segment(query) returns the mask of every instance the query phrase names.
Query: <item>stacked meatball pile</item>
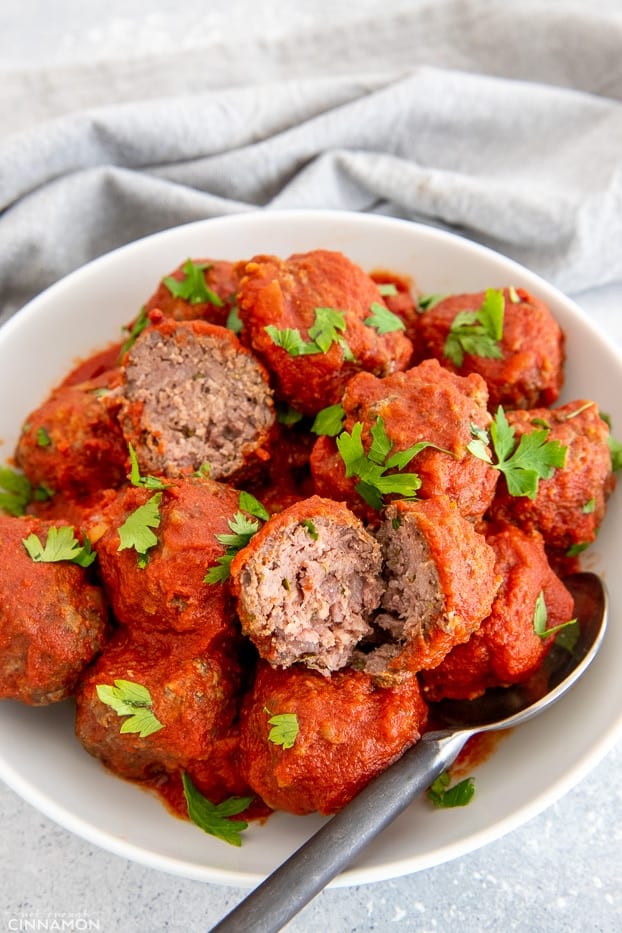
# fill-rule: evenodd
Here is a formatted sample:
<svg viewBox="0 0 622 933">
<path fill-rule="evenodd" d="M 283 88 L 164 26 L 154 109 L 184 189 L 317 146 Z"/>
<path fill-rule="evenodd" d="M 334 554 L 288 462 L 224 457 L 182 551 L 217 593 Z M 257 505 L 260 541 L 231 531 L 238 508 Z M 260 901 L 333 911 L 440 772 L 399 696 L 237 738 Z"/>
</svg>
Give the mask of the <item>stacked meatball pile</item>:
<svg viewBox="0 0 622 933">
<path fill-rule="evenodd" d="M 525 681 L 538 670 L 554 639 L 533 627 L 539 600 L 546 604 L 546 630 L 568 622 L 574 605 L 562 579 L 572 554 L 594 541 L 613 484 L 607 427 L 593 402 L 582 399 L 554 408 L 563 383 L 564 337 L 545 304 L 522 290 L 500 289 L 504 326 L 494 355 L 447 357 L 447 341 L 457 316 L 481 308 L 486 293 L 450 296 L 423 311 L 404 279 L 385 273 L 369 274 L 340 253 L 318 250 L 285 258 L 259 254 L 249 261 L 189 260 L 163 279 L 127 331 L 128 339 L 83 362 L 24 423 L 15 460 L 38 495 L 23 516 L 0 514 L 0 695 L 37 706 L 75 696 L 77 736 L 87 750 L 120 775 L 159 788 L 169 802 L 181 801 L 182 774 L 212 803 L 247 793 L 274 810 L 332 813 L 422 736 L 431 704 L 446 698 L 474 698 L 490 687 Z M 564 463 L 540 480 L 535 496 L 511 495 L 487 440 L 500 405 L 516 439 L 541 427 L 565 450 Z M 93 562 L 34 560 L 22 542 L 67 525 L 77 544 L 96 553 Z M 139 685 L 157 728 L 133 732 L 103 691 L 124 684 Z M 283 716 L 296 726 L 287 741 L 273 730 Z"/>
</svg>

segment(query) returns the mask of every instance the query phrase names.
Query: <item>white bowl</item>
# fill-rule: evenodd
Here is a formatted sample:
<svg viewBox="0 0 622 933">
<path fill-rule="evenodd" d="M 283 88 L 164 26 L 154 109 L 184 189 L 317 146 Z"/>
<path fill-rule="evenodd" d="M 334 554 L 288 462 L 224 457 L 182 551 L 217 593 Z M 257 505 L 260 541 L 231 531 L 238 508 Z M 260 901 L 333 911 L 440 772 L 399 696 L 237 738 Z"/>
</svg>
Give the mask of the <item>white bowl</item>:
<svg viewBox="0 0 622 933">
<path fill-rule="evenodd" d="M 285 256 L 319 247 L 340 250 L 367 269 L 386 268 L 412 277 L 417 288 L 428 293 L 471 291 L 511 284 L 524 287 L 546 301 L 567 334 L 567 380 L 562 402 L 581 397 L 594 398 L 622 433 L 622 359 L 573 302 L 525 268 L 483 247 L 432 228 L 382 217 L 336 212 L 256 212 L 195 223 L 151 236 L 97 259 L 45 291 L 0 329 L 0 396 L 5 402 L 0 413 L 0 464 L 11 457 L 22 421 L 78 359 L 118 338 L 121 326 L 131 320 L 163 276 L 189 257 L 242 259 L 261 252 Z M 63 826 L 99 846 L 152 867 L 194 879 L 236 885 L 254 885 L 282 861 L 321 824 L 322 818 L 275 814 L 264 824 L 252 824 L 239 849 L 207 836 L 192 824 L 173 818 L 153 795 L 111 775 L 81 748 L 74 736 L 71 703 L 36 710 L 7 701 L 0 703 L 0 777 L 22 797 Z M 475 771 L 477 794 L 468 808 L 436 812 L 424 800 L 413 803 L 333 885 L 352 885 L 395 877 L 435 865 L 477 848 L 522 824 L 564 794 L 608 752 L 622 730 L 622 679 L 618 671 L 622 651 L 622 628 L 610 624 L 605 647 L 585 677 L 565 699 L 542 717 L 512 732 Z M 622 576 L 617 570 L 615 530 L 621 527 L 619 494 L 613 496 L 597 542 L 585 555 L 584 566 L 602 573 L 607 582 L 614 616 L 622 600 Z"/>
</svg>

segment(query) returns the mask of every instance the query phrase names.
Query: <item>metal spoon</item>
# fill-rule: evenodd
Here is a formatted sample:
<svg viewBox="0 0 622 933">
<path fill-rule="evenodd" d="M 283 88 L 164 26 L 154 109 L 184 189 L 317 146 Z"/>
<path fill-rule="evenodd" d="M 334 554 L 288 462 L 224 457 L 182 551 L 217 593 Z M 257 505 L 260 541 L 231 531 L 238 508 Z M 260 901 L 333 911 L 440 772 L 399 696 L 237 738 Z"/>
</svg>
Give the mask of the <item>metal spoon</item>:
<svg viewBox="0 0 622 933">
<path fill-rule="evenodd" d="M 448 728 L 427 733 L 393 765 L 373 780 L 345 807 L 330 820 L 212 929 L 212 933 L 276 933 L 362 851 L 371 840 L 400 814 L 414 798 L 426 790 L 435 779 L 452 764 L 468 740 L 477 733 L 512 728 L 539 714 L 560 698 L 582 675 L 597 653 L 604 637 L 607 617 L 607 601 L 604 587 L 599 577 L 591 572 L 569 575 L 564 581 L 575 599 L 575 614 L 580 624 L 580 635 L 572 652 L 555 645 L 545 661 L 545 677 L 540 676 L 521 685 L 488 691 L 478 700 L 444 702 L 436 706 Z"/>
</svg>

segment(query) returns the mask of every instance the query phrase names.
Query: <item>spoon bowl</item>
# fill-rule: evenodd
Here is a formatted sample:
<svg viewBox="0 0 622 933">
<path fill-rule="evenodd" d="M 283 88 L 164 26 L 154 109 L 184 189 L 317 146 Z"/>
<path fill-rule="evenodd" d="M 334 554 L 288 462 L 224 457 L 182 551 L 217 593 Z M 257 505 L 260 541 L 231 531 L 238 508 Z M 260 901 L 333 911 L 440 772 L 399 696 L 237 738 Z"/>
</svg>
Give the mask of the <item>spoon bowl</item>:
<svg viewBox="0 0 622 933">
<path fill-rule="evenodd" d="M 368 785 L 213 928 L 212 933 L 276 933 L 364 849 L 367 844 L 392 821 L 443 772 L 453 763 L 470 738 L 479 733 L 513 728 L 543 712 L 563 696 L 584 673 L 600 649 L 607 626 L 607 595 L 600 577 L 592 573 L 582 572 L 569 575 L 563 581 L 574 597 L 574 610 L 579 626 L 578 637 L 571 649 L 555 643 L 541 669 L 526 683 L 486 691 L 482 697 L 468 701 L 443 701 L 434 706 L 435 721 L 443 726 L 428 732 L 397 761 Z"/>
</svg>

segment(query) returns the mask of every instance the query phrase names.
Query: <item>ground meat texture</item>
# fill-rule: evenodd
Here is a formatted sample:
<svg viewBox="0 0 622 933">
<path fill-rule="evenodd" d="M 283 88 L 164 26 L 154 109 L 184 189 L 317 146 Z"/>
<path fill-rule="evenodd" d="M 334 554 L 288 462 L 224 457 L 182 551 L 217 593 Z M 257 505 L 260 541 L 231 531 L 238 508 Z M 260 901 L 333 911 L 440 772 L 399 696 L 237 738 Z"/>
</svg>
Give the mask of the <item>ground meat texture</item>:
<svg viewBox="0 0 622 933">
<path fill-rule="evenodd" d="M 523 289 L 507 289 L 503 290 L 505 302 L 502 339 L 499 343 L 501 358 L 489 358 L 465 353 L 462 365 L 457 367 L 445 354 L 444 347 L 452 324 L 457 314 L 466 311 L 478 311 L 485 298 L 485 293 L 453 295 L 444 299 L 420 315 L 418 332 L 421 350 L 425 356 L 437 358 L 444 366 L 462 375 L 477 373 L 482 375 L 488 385 L 490 410 L 495 411 L 499 404 L 507 408 L 527 408 L 552 405 L 557 399 L 563 384 L 564 346 L 564 334 L 546 304 Z"/>
<path fill-rule="evenodd" d="M 142 472 L 173 476 L 196 470 L 207 461 L 213 479 L 239 480 L 267 459 L 266 447 L 274 420 L 274 410 L 266 371 L 248 350 L 244 349 L 231 331 L 200 321 L 179 322 L 166 321 L 144 330 L 128 353 L 124 366 L 124 382 L 119 417 L 126 439 L 134 445 Z"/>
<path fill-rule="evenodd" d="M 230 638 L 235 626 L 228 588 L 220 584 L 207 584 L 204 579 L 207 572 L 225 552 L 225 546 L 218 542 L 217 535 L 232 533 L 228 523 L 238 511 L 239 493 L 231 487 L 204 478 L 190 477 L 169 482 L 166 488 L 160 491 L 131 487 L 122 490 L 115 498 L 90 514 L 87 529 L 97 553 L 102 582 L 117 620 L 134 632 L 179 632 L 200 631 L 213 639 Z M 120 549 L 119 528 L 155 495 L 160 495 L 159 525 L 153 529 L 158 543 L 148 550 L 145 565 L 141 566 L 136 548 Z"/>
<path fill-rule="evenodd" d="M 136 638 L 122 630 L 83 677 L 76 699 L 76 735 L 87 751 L 104 762 L 112 771 L 125 777 L 140 780 L 186 768 L 189 762 L 208 759 L 216 741 L 230 726 L 237 712 L 237 695 L 239 688 L 239 668 L 229 655 L 205 650 L 204 643 L 188 636 Z M 128 716 L 120 715 L 98 695 L 97 685 L 114 686 L 119 679 L 138 684 L 149 691 L 151 712 L 163 727 L 144 737 L 134 731 L 120 731 L 128 728 Z"/>
<path fill-rule="evenodd" d="M 421 501 L 398 501 L 387 507 L 385 518 L 377 534 L 384 558 L 384 590 L 379 611 L 374 620 L 378 645 L 372 641 L 356 654 L 354 663 L 370 673 L 388 676 L 404 671 L 414 672 L 437 666 L 453 647 L 466 641 L 490 612 L 500 581 L 494 567 L 494 551 L 447 497 Z"/>
<path fill-rule="evenodd" d="M 557 468 L 551 477 L 540 481 L 535 499 L 509 496 L 504 480 L 500 480 L 490 512 L 492 518 L 514 524 L 528 531 L 537 530 L 542 534 L 547 548 L 562 553 L 569 551 L 575 553 L 593 542 L 604 516 L 606 499 L 614 485 L 608 441 L 609 431 L 607 425 L 600 417 L 596 403 L 584 400 L 576 400 L 553 410 L 541 409 L 507 412 L 507 420 L 514 429 L 517 440 L 524 434 L 550 426 L 549 441 L 556 440 L 568 448 L 564 468 Z"/>
<path fill-rule="evenodd" d="M 217 300 L 197 300 L 197 294 L 190 298 L 184 298 L 175 294 L 167 280 L 171 278 L 182 284 L 187 278 L 186 261 L 178 266 L 169 276 L 164 276 L 155 291 L 146 302 L 144 311 L 148 314 L 156 310 L 165 317 L 179 321 L 199 319 L 221 326 L 226 326 L 230 314 L 236 303 L 236 295 L 239 282 L 238 266 L 230 261 L 203 259 L 193 259 L 194 265 L 204 267 L 201 272 L 205 285 L 215 296 Z"/>
<path fill-rule="evenodd" d="M 490 614 L 467 642 L 454 648 L 437 668 L 421 674 L 424 696 L 431 702 L 445 698 L 473 699 L 492 687 L 501 687 L 525 681 L 539 668 L 555 640 L 554 636 L 542 637 L 534 631 L 534 616 L 538 597 L 542 594 L 546 608 L 546 628 L 550 629 L 568 622 L 573 616 L 573 598 L 549 564 L 541 536 L 536 532 L 528 534 L 508 524 L 486 537 L 496 556 L 495 570 L 503 580 Z"/>
<path fill-rule="evenodd" d="M 422 482 L 417 496 L 426 499 L 443 493 L 456 502 L 463 515 L 472 520 L 480 519 L 491 503 L 498 478 L 497 471 L 468 452 L 467 447 L 472 439 L 472 424 L 486 430 L 491 420 L 487 407 L 487 390 L 483 379 L 476 373 L 464 378 L 451 373 L 434 360 L 428 360 L 407 371 L 379 379 L 367 373 L 358 374 L 347 385 L 342 401 L 346 416 L 344 427 L 350 432 L 357 421 L 362 424 L 362 443 L 367 452 L 372 445 L 371 431 L 379 417 L 393 446 L 392 452 L 404 450 L 420 442 L 427 442 L 437 446 L 425 448 L 412 459 L 403 471 L 417 473 Z M 337 492 L 356 513 L 369 521 L 370 511 L 355 489 L 357 477 L 347 478 L 334 441 L 319 438 L 311 458 L 311 468 L 317 494 L 330 496 Z"/>
<path fill-rule="evenodd" d="M 380 688 L 370 676 L 350 670 L 333 673 L 329 679 L 298 665 L 287 669 L 273 669 L 260 662 L 254 688 L 244 700 L 241 715 L 241 767 L 248 783 L 270 807 L 298 814 L 316 811 L 326 814 L 336 812 L 352 799 L 372 778 L 385 769 L 419 738 L 425 726 L 427 711 L 414 677 L 395 687 Z M 296 717 L 298 731 L 292 747 L 286 748 L 270 739 L 271 717 L 288 714 Z"/>
<path fill-rule="evenodd" d="M 59 388 L 37 409 L 26 418 L 16 449 L 16 461 L 34 487 L 50 494 L 56 493 L 77 501 L 89 500 L 103 488 L 115 488 L 124 483 L 128 469 L 128 456 L 127 445 L 120 427 L 104 402 L 106 376 L 94 381 Z"/>
<path fill-rule="evenodd" d="M 356 644 L 371 631 L 368 618 L 378 604 L 381 592 L 381 559 L 379 546 L 357 518 L 341 503 L 314 497 L 294 504 L 271 518 L 231 563 L 231 577 L 243 631 L 252 639 L 261 656 L 274 665 L 286 667 L 298 661 L 323 672 L 340 669 L 348 663 Z"/>
<path fill-rule="evenodd" d="M 107 610 L 101 589 L 90 582 L 86 570 L 71 562 L 33 562 L 22 542 L 31 534 L 36 534 L 44 545 L 51 525 L 32 517 L 16 518 L 0 513 L 0 563 L 2 570 L 0 577 L 0 698 L 18 700 L 29 705 L 38 706 L 60 701 L 73 694 L 81 672 L 101 649 L 106 640 L 108 628 Z"/>
<path fill-rule="evenodd" d="M 347 379 L 363 369 L 381 375 L 404 369 L 409 363 L 412 353 L 412 345 L 402 329 L 383 334 L 363 322 L 370 317 L 372 303 L 383 305 L 383 298 L 370 276 L 339 252 L 317 250 L 307 253 L 294 255 L 285 260 L 272 256 L 257 256 L 246 265 L 238 294 L 239 314 L 244 326 L 243 335 L 273 375 L 278 396 L 301 413 L 312 415 L 325 406 L 339 402 Z M 297 330 L 304 341 L 310 342 L 309 330 L 315 324 L 317 308 L 328 308 L 342 313 L 346 329 L 338 334 L 348 346 L 349 354 L 339 342 L 332 342 L 325 352 L 295 355 L 274 343 L 265 326 L 271 325 L 280 330 Z"/>
</svg>

